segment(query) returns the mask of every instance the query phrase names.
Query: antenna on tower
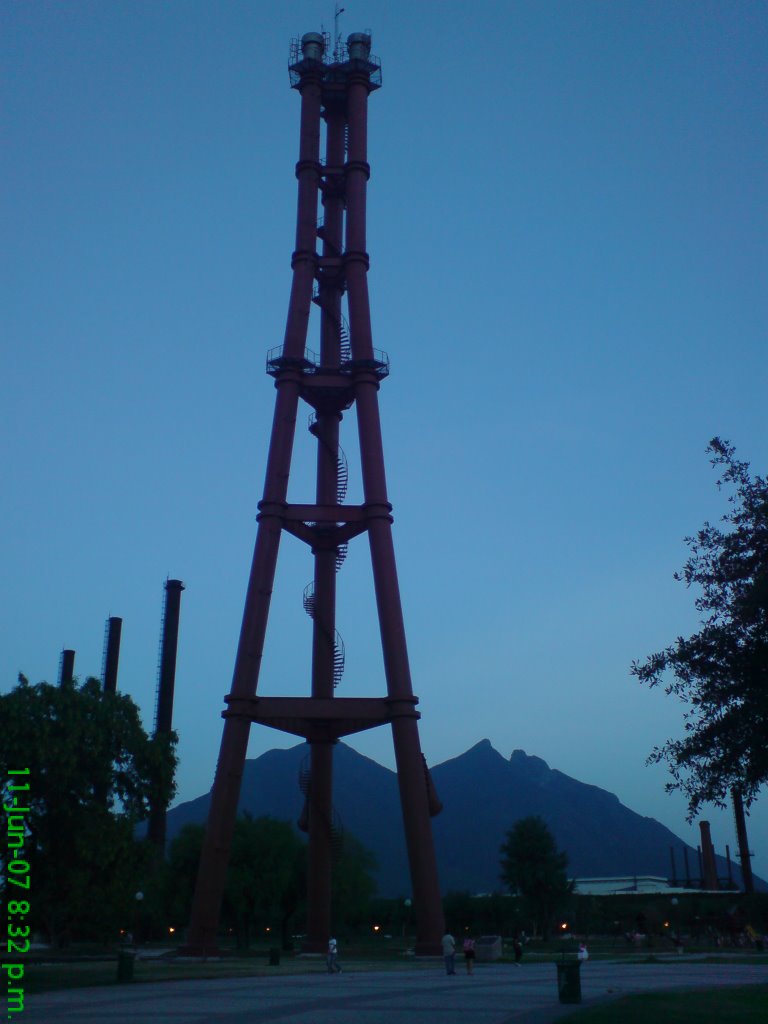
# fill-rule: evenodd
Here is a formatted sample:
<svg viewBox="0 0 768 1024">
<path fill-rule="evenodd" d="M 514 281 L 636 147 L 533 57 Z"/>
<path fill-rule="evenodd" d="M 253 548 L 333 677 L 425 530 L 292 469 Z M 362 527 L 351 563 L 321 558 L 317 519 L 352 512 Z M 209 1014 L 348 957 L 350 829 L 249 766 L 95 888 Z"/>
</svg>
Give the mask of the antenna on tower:
<svg viewBox="0 0 768 1024">
<path fill-rule="evenodd" d="M 334 14 L 334 61 L 337 63 L 341 62 L 341 34 L 339 28 L 339 16 L 346 10 L 337 3 L 336 2 Z"/>
</svg>

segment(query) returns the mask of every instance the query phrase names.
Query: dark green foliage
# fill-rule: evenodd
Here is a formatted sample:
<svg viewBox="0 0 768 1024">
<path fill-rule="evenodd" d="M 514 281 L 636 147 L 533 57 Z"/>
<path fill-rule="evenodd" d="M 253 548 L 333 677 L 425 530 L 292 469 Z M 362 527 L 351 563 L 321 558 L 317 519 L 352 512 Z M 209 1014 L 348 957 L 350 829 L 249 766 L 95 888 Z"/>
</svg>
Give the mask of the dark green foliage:
<svg viewBox="0 0 768 1024">
<path fill-rule="evenodd" d="M 545 937 L 549 934 L 555 915 L 568 905 L 573 885 L 568 879 L 566 871 L 568 862 L 567 853 L 557 851 L 555 842 L 544 821 L 539 816 L 531 816 L 518 821 L 508 833 L 506 841 L 501 848 L 502 879 L 513 893 L 517 893 L 522 897 L 526 910 L 536 924 L 540 926 Z"/>
<path fill-rule="evenodd" d="M 368 919 L 370 902 L 376 888 L 376 884 L 373 875 L 376 868 L 376 857 L 350 833 L 345 831 L 340 855 L 333 868 L 332 895 L 332 914 L 335 930 L 339 931 L 343 928 L 356 928 Z"/>
<path fill-rule="evenodd" d="M 170 844 L 167 865 L 166 903 L 168 920 L 175 927 L 188 924 L 192 896 L 195 885 L 205 830 L 205 825 L 189 824 L 184 826 Z"/>
<path fill-rule="evenodd" d="M 722 518 L 723 528 L 706 523 L 695 536 L 684 539 L 692 554 L 675 578 L 700 589 L 694 605 L 701 614 L 701 630 L 689 638 L 678 637 L 674 644 L 632 665 L 632 674 L 651 686 L 664 682 L 667 694 L 675 694 L 689 706 L 685 714 L 685 737 L 655 748 L 648 762 L 667 762 L 673 778 L 667 789 L 683 791 L 689 802 L 689 819 L 694 817 L 702 803 L 711 802 L 723 807 L 730 788 L 740 789 L 747 807 L 768 778 L 768 547 L 768 480 L 750 476 L 748 463 L 736 460 L 733 446 L 714 437 L 708 448 L 713 466 L 725 467 L 717 487 L 730 486 L 729 509 Z"/>
<path fill-rule="evenodd" d="M 246 813 L 237 819 L 234 834 L 223 909 L 224 919 L 233 922 L 239 945 L 248 946 L 252 937 L 279 936 L 285 919 L 291 914 L 298 904 L 305 864 L 305 846 L 288 823 L 265 817 L 254 819 Z"/>
<path fill-rule="evenodd" d="M 239 945 L 245 948 L 256 940 L 280 941 L 288 947 L 291 931 L 301 931 L 300 916 L 303 912 L 306 895 L 307 846 L 288 823 L 265 816 L 255 819 L 247 813 L 238 817 L 235 824 L 222 912 L 222 928 L 233 931 Z M 370 903 L 375 887 L 371 872 L 375 866 L 374 856 L 349 833 L 345 833 L 342 851 L 333 873 L 333 922 L 337 931 L 367 925 Z M 169 856 L 169 908 L 174 921 L 188 920 L 204 832 L 204 826 L 190 824 L 183 828 L 171 845 Z"/>
<path fill-rule="evenodd" d="M 137 884 L 148 869 L 152 851 L 134 839 L 135 824 L 146 817 L 152 796 L 168 801 L 173 794 L 174 738 L 160 741 L 148 738 L 141 725 L 137 708 L 126 694 L 104 694 L 97 679 L 60 687 L 44 683 L 30 685 L 22 675 L 18 687 L 0 698 L 0 777 L 6 780 L 8 769 L 29 768 L 30 798 L 27 819 L 29 834 L 24 846 L 31 868 L 33 928 L 42 930 L 55 945 L 72 937 L 114 938 L 122 922 L 130 920 Z"/>
<path fill-rule="evenodd" d="M 743 986 L 724 986 L 703 990 L 692 990 L 670 993 L 658 993 L 627 996 L 607 1004 L 578 1012 L 572 1016 L 573 1024 L 615 1024 L 618 1020 L 624 1024 L 646 1024 L 650 1021 L 662 1021 L 666 1024 L 689 1024 L 693 1022 L 717 1022 L 721 1024 L 762 1024 L 765 1020 L 765 1009 L 768 1004 L 768 985 L 747 985 Z"/>
<path fill-rule="evenodd" d="M 222 926 L 235 934 L 239 946 L 247 948 L 253 939 L 274 936 L 286 940 L 290 921 L 303 901 L 306 864 L 306 848 L 288 823 L 267 817 L 254 818 L 246 813 L 236 819 L 222 910 Z M 205 829 L 200 825 L 189 824 L 182 829 L 171 845 L 169 853 L 169 909 L 174 920 L 184 921 L 188 919 Z"/>
</svg>

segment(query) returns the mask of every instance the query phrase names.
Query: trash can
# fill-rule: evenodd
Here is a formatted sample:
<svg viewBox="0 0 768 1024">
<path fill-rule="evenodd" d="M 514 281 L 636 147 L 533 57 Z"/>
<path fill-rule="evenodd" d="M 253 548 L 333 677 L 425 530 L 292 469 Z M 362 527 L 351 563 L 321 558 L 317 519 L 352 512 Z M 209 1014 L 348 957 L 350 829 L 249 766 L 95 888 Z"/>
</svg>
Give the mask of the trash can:
<svg viewBox="0 0 768 1024">
<path fill-rule="evenodd" d="M 280 962 L 280 949 L 275 947 L 269 949 L 269 957 L 268 962 L 270 966 L 279 966 Z"/>
<path fill-rule="evenodd" d="M 134 980 L 134 969 L 135 953 L 132 951 L 121 949 L 118 954 L 117 969 L 117 982 L 129 982 Z"/>
<path fill-rule="evenodd" d="M 567 960 L 556 963 L 557 972 L 559 1002 L 571 1004 L 581 1002 L 580 968 L 581 964 L 578 960 Z"/>
</svg>

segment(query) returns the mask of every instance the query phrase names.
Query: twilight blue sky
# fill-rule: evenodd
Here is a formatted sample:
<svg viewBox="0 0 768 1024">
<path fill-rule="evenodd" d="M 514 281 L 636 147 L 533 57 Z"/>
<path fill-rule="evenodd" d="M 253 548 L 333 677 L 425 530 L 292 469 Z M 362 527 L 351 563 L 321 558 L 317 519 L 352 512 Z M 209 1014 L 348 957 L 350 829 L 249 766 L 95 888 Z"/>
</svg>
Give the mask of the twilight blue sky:
<svg viewBox="0 0 768 1024">
<path fill-rule="evenodd" d="M 683 537 L 726 509 L 703 450 L 714 433 L 730 439 L 758 473 L 768 471 L 766 428 L 766 67 L 768 7 L 761 2 L 348 2 L 342 31 L 371 27 L 385 86 L 370 99 L 369 282 L 376 344 L 392 357 L 381 405 L 401 583 L 424 752 L 433 765 L 488 737 L 505 756 L 520 747 L 581 780 L 599 785 L 694 843 L 681 798 L 664 795 L 666 772 L 643 764 L 653 745 L 682 731 L 682 706 L 630 678 L 629 663 L 696 628 L 693 596 L 671 578 L 686 556 Z M 180 736 L 179 800 L 198 796 L 212 781 L 251 554 L 274 396 L 263 356 L 282 340 L 290 279 L 299 103 L 287 80 L 289 39 L 333 22 L 331 3 L 179 0 L 5 2 L 0 7 L 3 104 L 2 435 L 0 687 L 11 689 L 18 673 L 54 680 L 61 647 L 76 648 L 78 675 L 100 674 L 104 619 L 124 616 L 119 687 L 133 696 L 152 725 L 163 579 L 184 579 L 175 722 Z M 286 535 L 281 550 L 260 693 L 307 693 L 311 629 L 300 599 L 313 568 L 304 546 Z M 380 695 L 384 689 L 367 545 L 354 541 L 339 580 L 339 627 L 347 646 L 347 670 L 339 694 Z M 290 500 L 312 499 L 313 440 L 300 429 Z M 768 799 L 749 819 L 756 870 L 768 876 Z M 356 737 L 353 746 L 392 767 L 391 735 L 382 729 Z M 343 424 L 353 502 L 361 499 L 353 414 Z M 709 815 L 718 852 L 737 848 L 729 813 Z M 250 756 L 295 739 L 254 727 Z"/>
</svg>

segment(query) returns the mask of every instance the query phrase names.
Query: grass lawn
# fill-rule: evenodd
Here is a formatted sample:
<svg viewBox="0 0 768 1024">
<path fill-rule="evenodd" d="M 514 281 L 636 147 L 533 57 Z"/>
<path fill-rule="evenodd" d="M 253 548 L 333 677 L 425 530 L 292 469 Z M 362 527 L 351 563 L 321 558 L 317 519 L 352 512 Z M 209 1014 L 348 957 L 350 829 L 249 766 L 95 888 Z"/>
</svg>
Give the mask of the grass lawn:
<svg viewBox="0 0 768 1024">
<path fill-rule="evenodd" d="M 764 1024 L 768 1019 L 768 985 L 749 985 L 662 993 L 647 994 L 625 997 L 600 1007 L 578 1011 L 567 1018 L 577 1024 L 640 1024 L 655 1022 L 666 1024 Z"/>
</svg>

